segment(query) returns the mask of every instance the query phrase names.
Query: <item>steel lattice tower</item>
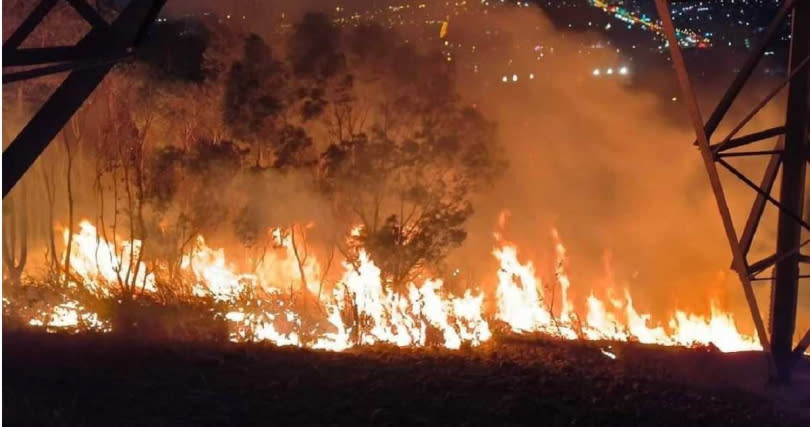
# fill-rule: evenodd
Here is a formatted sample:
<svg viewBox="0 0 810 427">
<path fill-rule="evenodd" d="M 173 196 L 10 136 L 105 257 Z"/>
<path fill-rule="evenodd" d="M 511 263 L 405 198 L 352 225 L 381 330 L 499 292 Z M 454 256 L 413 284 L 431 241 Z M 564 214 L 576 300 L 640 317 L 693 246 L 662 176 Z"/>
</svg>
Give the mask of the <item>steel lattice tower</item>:
<svg viewBox="0 0 810 427">
<path fill-rule="evenodd" d="M 810 331 L 806 332 L 794 349 L 793 344 L 796 326 L 799 279 L 809 277 L 800 275 L 800 263 L 810 263 L 810 255 L 801 254 L 801 250 L 810 240 L 802 240 L 802 231 L 810 228 L 803 215 L 806 167 L 810 157 L 808 133 L 810 124 L 810 0 L 784 0 L 760 40 L 745 61 L 740 70 L 708 119 L 704 123 L 677 38 L 667 0 L 655 0 L 680 86 L 722 220 L 733 257 L 733 268 L 740 278 L 763 349 L 769 352 L 772 379 L 789 382 L 793 365 L 810 345 Z M 790 52 L 787 76 L 720 141 L 712 138 L 720 123 L 756 68 L 768 47 L 780 32 L 789 16 L 792 20 Z M 719 178 L 717 164 L 727 170 L 757 193 L 743 230 L 738 238 L 722 184 Z M 749 263 L 748 253 L 766 207 L 769 203 L 778 210 L 776 253 Z M 784 124 L 742 136 L 737 136 L 738 132 L 786 86 L 788 91 Z M 756 156 L 768 159 L 761 181 L 757 184 L 729 163 L 726 158 L 743 156 Z M 770 281 L 772 285 L 769 328 L 767 332 L 750 282 L 758 280 Z M 774 137 L 779 137 L 772 150 L 731 151 Z M 774 197 L 772 190 L 780 169 L 782 173 L 779 194 Z M 759 276 L 773 267 L 773 277 Z"/>
</svg>

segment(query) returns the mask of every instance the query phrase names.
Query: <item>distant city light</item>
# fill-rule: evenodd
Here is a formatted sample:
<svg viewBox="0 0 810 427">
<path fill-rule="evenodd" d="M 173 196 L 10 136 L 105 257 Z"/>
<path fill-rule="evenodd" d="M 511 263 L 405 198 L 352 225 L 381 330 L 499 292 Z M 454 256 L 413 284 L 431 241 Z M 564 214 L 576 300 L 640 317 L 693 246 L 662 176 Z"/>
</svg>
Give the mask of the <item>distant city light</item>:
<svg viewBox="0 0 810 427">
<path fill-rule="evenodd" d="M 630 74 L 630 70 L 628 66 L 623 65 L 617 68 L 608 67 L 604 69 L 598 68 L 593 69 L 591 73 L 593 77 L 598 77 L 604 75 L 611 76 L 618 75 L 623 76 L 627 76 Z"/>
<path fill-rule="evenodd" d="M 513 74 L 512 77 L 512 81 L 515 82 L 519 79 L 518 78 L 517 74 Z"/>
<path fill-rule="evenodd" d="M 534 79 L 534 74 L 532 73 L 529 74 L 529 79 L 532 80 Z"/>
<path fill-rule="evenodd" d="M 505 83 L 508 82 L 508 77 L 505 75 L 504 75 L 501 80 Z"/>
</svg>

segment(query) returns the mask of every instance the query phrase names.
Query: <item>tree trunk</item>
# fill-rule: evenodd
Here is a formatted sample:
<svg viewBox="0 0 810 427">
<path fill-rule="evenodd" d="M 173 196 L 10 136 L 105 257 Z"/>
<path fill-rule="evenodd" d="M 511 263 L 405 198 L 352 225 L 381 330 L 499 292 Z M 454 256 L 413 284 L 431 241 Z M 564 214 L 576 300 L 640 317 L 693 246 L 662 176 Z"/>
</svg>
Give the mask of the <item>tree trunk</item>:
<svg viewBox="0 0 810 427">
<path fill-rule="evenodd" d="M 300 276 L 301 283 L 301 287 L 307 292 L 309 292 L 308 284 L 303 266 L 308 256 L 306 249 L 306 241 L 304 236 L 304 256 L 302 257 L 299 253 L 295 238 L 295 225 L 290 227 L 291 233 L 291 242 L 294 254 L 296 258 L 298 268 Z"/>
<path fill-rule="evenodd" d="M 55 183 L 53 179 L 53 169 L 49 174 L 47 171 L 45 165 L 43 165 L 42 173 L 46 196 L 48 204 L 48 222 L 47 226 L 48 230 L 48 250 L 49 254 L 48 258 L 51 270 L 57 273 L 60 264 L 59 257 L 56 251 L 54 226 L 55 194 Z"/>
<path fill-rule="evenodd" d="M 74 201 L 72 185 L 72 176 L 73 156 L 69 140 L 67 136 L 67 130 L 63 130 L 62 136 L 67 155 L 66 188 L 67 192 L 68 212 L 68 236 L 63 267 L 65 277 L 64 280 L 64 284 L 66 287 L 70 279 L 70 265 L 73 239 L 74 225 Z"/>
<path fill-rule="evenodd" d="M 320 303 L 320 299 L 322 292 L 324 283 L 327 276 L 329 272 L 334 258 L 336 244 L 332 244 L 330 248 L 330 252 L 326 266 L 325 270 L 323 272 L 320 279 L 319 288 L 317 298 L 318 303 Z"/>
<path fill-rule="evenodd" d="M 28 227 L 27 216 L 25 210 L 27 204 L 24 191 L 21 197 L 23 197 L 22 212 L 18 215 L 20 208 L 11 197 L 6 201 L 7 217 L 3 222 L 3 245 L 2 249 L 3 263 L 7 273 L 8 283 L 13 286 L 19 285 L 21 281 L 21 277 L 27 260 L 27 229 Z M 17 249 L 17 238 L 19 234 L 19 249 Z"/>
</svg>

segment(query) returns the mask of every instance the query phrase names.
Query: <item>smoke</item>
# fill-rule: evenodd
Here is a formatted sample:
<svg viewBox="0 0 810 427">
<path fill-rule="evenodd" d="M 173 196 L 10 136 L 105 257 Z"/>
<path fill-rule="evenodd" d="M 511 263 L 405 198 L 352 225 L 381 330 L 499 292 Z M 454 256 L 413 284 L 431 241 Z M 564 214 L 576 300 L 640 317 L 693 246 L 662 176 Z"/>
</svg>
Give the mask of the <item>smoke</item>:
<svg viewBox="0 0 810 427">
<path fill-rule="evenodd" d="M 710 296 L 734 311 L 744 328 L 753 329 L 738 280 L 729 268 L 731 256 L 700 156 L 681 104 L 632 86 L 633 73 L 656 73 L 655 80 L 674 82 L 674 75 L 668 67 L 631 69 L 629 78 L 595 78 L 590 70 L 622 64 L 621 55 L 610 48 L 597 52 L 582 48 L 603 41 L 598 33 L 577 34 L 559 30 L 536 8 L 504 8 L 485 14 L 450 21 L 447 43 L 452 43 L 462 98 L 496 122 L 510 167 L 491 191 L 476 197 L 476 214 L 467 223 L 468 238 L 463 247 L 456 251 L 450 261 L 476 281 L 490 286 L 497 268 L 491 253 L 498 214 L 505 209 L 511 213 L 505 235 L 519 246 L 524 257 L 549 268 L 553 254 L 551 231 L 555 227 L 567 249 L 574 298 L 581 301 L 592 288 L 598 292 L 614 281 L 617 288 L 629 287 L 639 307 L 661 316 L 676 308 L 706 312 Z M 170 1 L 165 12 L 172 17 L 205 10 L 245 18 L 246 29 L 264 34 L 282 17 L 292 22 L 305 11 L 333 11 L 334 3 L 314 0 L 283 5 L 279 2 L 244 1 L 227 4 L 213 1 Z M 263 211 L 272 213 L 274 222 L 286 223 L 303 218 L 315 222 L 320 229 L 329 229 L 328 207 L 307 186 L 305 177 L 287 175 L 272 179 L 271 192 L 253 196 L 249 190 L 233 197 L 262 197 Z M 738 230 L 742 227 L 754 194 L 742 185 L 727 186 Z M 757 130 L 770 126 L 783 114 L 776 109 L 762 112 L 745 130 Z M 810 326 L 810 301 L 806 285 L 800 298 L 799 331 Z M 771 241 L 775 215 L 766 213 L 759 242 Z M 769 254 L 774 249 L 758 242 L 751 251 L 750 260 Z M 760 302 L 766 302 L 770 292 L 765 284 L 757 286 Z M 750 161 L 740 167 L 752 173 L 762 166 Z M 738 118 L 751 103 L 745 102 L 731 113 Z M 439 41 L 435 39 L 421 48 L 435 50 Z M 733 182 L 731 176 L 724 175 L 725 182 Z M 767 319 L 767 303 L 762 306 Z"/>
<path fill-rule="evenodd" d="M 479 18 L 451 21 L 450 42 L 467 44 L 485 29 L 506 41 L 486 50 L 480 50 L 476 59 L 480 73 L 467 74 L 461 85 L 464 95 L 497 123 L 511 166 L 494 190 L 476 203 L 477 215 L 469 222 L 470 237 L 456 262 L 471 270 L 493 271 L 494 264 L 480 264 L 492 246 L 492 232 L 499 211 L 507 209 L 511 213 L 505 236 L 525 251 L 525 256 L 549 267 L 552 249 L 551 228 L 556 228 L 568 250 L 570 275 L 575 298 L 584 298 L 592 288 L 598 292 L 613 280 L 618 287 L 629 287 L 640 305 L 660 316 L 677 307 L 700 312 L 706 310 L 709 298 L 715 298 L 735 312 L 744 326 L 752 324 L 737 276 L 730 269 L 731 255 L 699 152 L 691 143 L 695 139 L 682 104 L 632 86 L 632 78 L 594 77 L 591 70 L 627 64 L 613 49 L 597 54 L 582 48 L 605 41 L 597 33 L 581 34 L 557 31 L 540 10 L 506 9 Z M 739 234 L 755 194 L 729 175 L 722 173 Z M 749 258 L 755 260 L 774 252 L 767 242 L 773 241 L 774 214 L 767 212 Z M 761 112 L 744 131 L 752 131 L 772 126 L 780 120 L 778 108 Z M 758 182 L 765 161 L 749 161 L 734 163 Z M 655 80 L 675 82 L 674 71 L 665 66 L 628 72 L 656 73 Z M 769 291 L 765 282 L 756 282 L 763 316 L 767 317 Z M 754 104 L 745 100 L 733 110 L 726 122 L 733 124 Z M 799 299 L 805 315 L 810 309 L 806 289 Z M 809 318 L 800 316 L 799 332 L 807 328 Z M 773 140 L 764 142 L 761 149 L 772 149 Z M 729 129 L 721 128 L 716 135 L 725 135 Z M 714 101 L 701 99 L 706 106 Z"/>
</svg>

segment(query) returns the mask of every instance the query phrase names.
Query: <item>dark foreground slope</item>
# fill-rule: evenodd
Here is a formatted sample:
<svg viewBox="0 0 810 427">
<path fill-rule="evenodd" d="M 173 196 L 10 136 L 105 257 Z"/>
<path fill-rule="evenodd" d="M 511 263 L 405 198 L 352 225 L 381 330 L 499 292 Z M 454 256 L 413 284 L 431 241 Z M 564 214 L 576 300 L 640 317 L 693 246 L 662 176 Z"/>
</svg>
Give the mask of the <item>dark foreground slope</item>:
<svg viewBox="0 0 810 427">
<path fill-rule="evenodd" d="M 616 361 L 601 353 L 599 345 L 527 340 L 491 343 L 482 348 L 455 351 L 366 348 L 342 354 L 266 346 L 135 343 L 103 336 L 64 336 L 17 332 L 3 334 L 3 425 L 281 425 L 491 425 L 695 426 L 722 426 L 809 425 L 798 411 L 810 396 L 810 388 L 791 389 L 789 400 L 773 398 L 778 390 L 762 388 L 769 398 L 741 390 L 759 384 L 761 361 L 757 355 L 725 355 L 700 351 L 625 346 L 615 349 Z"/>
</svg>

